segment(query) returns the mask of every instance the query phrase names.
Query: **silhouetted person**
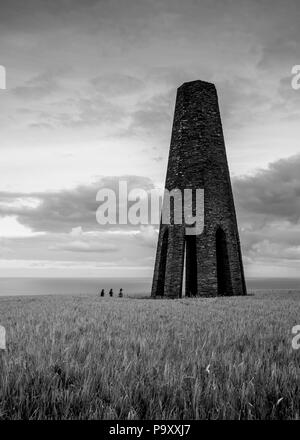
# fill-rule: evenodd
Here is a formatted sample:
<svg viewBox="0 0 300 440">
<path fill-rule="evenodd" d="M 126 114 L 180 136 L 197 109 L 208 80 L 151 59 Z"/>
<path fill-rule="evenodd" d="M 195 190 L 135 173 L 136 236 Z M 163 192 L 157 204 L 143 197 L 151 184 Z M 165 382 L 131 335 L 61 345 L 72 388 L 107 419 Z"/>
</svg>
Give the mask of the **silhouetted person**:
<svg viewBox="0 0 300 440">
<path fill-rule="evenodd" d="M 110 297 L 113 297 L 113 289 L 110 289 L 109 293 Z"/>
<path fill-rule="evenodd" d="M 105 293 L 104 289 L 102 289 L 100 295 L 102 297 L 106 296 L 105 295 Z"/>
<path fill-rule="evenodd" d="M 123 289 L 121 288 L 119 293 L 119 297 L 122 298 L 123 296 Z"/>
</svg>

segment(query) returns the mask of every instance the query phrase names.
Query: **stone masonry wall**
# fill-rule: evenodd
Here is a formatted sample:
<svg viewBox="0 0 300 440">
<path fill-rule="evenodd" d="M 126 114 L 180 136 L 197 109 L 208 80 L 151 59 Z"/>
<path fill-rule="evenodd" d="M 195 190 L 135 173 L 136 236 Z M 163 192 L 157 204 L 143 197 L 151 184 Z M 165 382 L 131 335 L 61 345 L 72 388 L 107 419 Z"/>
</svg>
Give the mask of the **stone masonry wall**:
<svg viewBox="0 0 300 440">
<path fill-rule="evenodd" d="M 196 237 L 197 279 L 197 295 L 216 296 L 218 292 L 216 242 L 216 233 L 219 227 L 225 232 L 229 265 L 229 273 L 225 274 L 230 278 L 231 289 L 226 295 L 246 295 L 246 290 L 237 223 L 226 154 L 216 89 L 213 84 L 200 81 L 193 81 L 182 85 L 177 91 L 177 95 L 172 134 L 165 188 L 170 190 L 177 188 L 182 190 L 186 188 L 204 188 L 204 232 Z M 182 293 L 182 280 L 184 264 L 185 230 L 185 225 L 167 225 L 161 224 L 159 234 L 152 290 L 152 296 L 180 297 Z M 164 234 L 168 228 L 168 236 L 164 251 L 161 253 Z M 160 273 L 161 267 L 165 268 L 165 274 Z M 165 264 L 161 264 L 161 258 L 166 258 Z M 162 276 L 165 283 L 158 283 Z"/>
</svg>

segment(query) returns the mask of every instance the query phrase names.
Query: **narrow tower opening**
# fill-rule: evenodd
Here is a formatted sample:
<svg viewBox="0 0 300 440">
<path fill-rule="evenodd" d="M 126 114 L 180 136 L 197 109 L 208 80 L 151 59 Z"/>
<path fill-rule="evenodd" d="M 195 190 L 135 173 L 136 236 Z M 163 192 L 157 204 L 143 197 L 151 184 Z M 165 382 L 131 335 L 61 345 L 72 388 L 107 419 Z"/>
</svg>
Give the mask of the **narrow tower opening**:
<svg viewBox="0 0 300 440">
<path fill-rule="evenodd" d="M 183 272 L 182 279 L 182 286 L 180 294 L 180 298 L 182 298 L 186 296 L 186 246 L 184 241 L 183 258 L 183 269 L 182 274 Z"/>
<path fill-rule="evenodd" d="M 231 280 L 230 269 L 226 239 L 226 235 L 222 229 L 218 228 L 216 232 L 216 249 L 217 271 L 218 295 L 232 295 L 232 285 Z"/>
<path fill-rule="evenodd" d="M 166 229 L 163 235 L 161 250 L 159 268 L 159 272 L 157 288 L 157 293 L 159 296 L 163 296 L 164 294 L 165 277 L 166 271 L 167 254 L 168 248 L 168 235 L 169 237 L 168 229 Z"/>
<path fill-rule="evenodd" d="M 185 288 L 185 295 L 189 297 L 197 295 L 197 262 L 196 239 L 196 235 L 187 235 L 185 238 L 185 273 L 186 277 Z"/>
</svg>

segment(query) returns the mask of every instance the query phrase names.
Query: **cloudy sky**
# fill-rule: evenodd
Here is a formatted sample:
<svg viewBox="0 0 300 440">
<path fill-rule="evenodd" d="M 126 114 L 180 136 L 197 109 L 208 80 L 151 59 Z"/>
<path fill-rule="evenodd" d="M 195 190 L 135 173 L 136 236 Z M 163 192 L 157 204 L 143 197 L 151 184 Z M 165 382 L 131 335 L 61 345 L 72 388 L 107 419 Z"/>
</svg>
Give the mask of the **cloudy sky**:
<svg viewBox="0 0 300 440">
<path fill-rule="evenodd" d="M 198 79 L 216 83 L 233 186 L 247 276 L 299 276 L 300 262 L 300 92 L 291 88 L 291 68 L 300 62 L 300 6 L 298 0 L 84 0 L 1 0 L 0 17 L 0 63 L 7 69 L 7 90 L 0 90 L 1 157 L 0 162 L 0 276 L 152 276 L 157 236 L 156 228 L 144 226 L 102 227 L 96 223 L 96 193 L 101 187 L 115 188 L 120 176 L 128 182 L 129 188 L 162 188 L 165 177 L 176 90 L 183 82 Z"/>
</svg>

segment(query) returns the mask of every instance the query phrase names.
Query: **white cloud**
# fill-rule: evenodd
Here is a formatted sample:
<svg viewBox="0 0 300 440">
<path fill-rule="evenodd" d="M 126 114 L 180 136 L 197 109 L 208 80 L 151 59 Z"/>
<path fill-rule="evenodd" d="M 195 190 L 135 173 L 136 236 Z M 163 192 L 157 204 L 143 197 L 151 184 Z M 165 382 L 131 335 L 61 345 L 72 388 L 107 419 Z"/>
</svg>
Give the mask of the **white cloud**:
<svg viewBox="0 0 300 440">
<path fill-rule="evenodd" d="M 60 244 L 56 244 L 56 245 L 49 248 L 52 250 L 63 250 L 73 252 L 110 252 L 118 250 L 118 246 L 116 244 L 108 243 L 101 243 L 89 242 L 81 240 L 77 240 L 75 241 L 71 241 L 67 243 Z"/>
<path fill-rule="evenodd" d="M 147 226 L 141 225 L 140 229 L 141 230 L 136 233 L 136 238 L 146 245 L 156 249 L 158 237 L 158 231 L 154 226 L 150 225 Z"/>
<path fill-rule="evenodd" d="M 277 252 L 276 264 L 285 266 L 287 259 L 297 261 L 299 229 L 299 159 L 288 157 L 299 153 L 299 106 L 300 94 L 289 87 L 290 67 L 299 62 L 299 32 L 300 10 L 298 0 L 256 2 L 202 0 L 127 1 L 73 0 L 66 2 L 42 2 L 38 0 L 28 0 L 20 6 L 17 0 L 3 0 L 1 4 L 0 29 L 1 53 L 8 66 L 8 89 L 1 94 L 3 110 L 0 115 L 1 139 L 0 186 L 2 191 L 0 233 L 4 239 L 1 255 L 8 249 L 13 258 L 32 260 L 35 255 L 42 260 L 60 260 L 71 255 L 81 261 L 83 251 L 86 259 L 101 258 L 102 264 L 114 260 L 131 262 L 133 268 L 153 257 L 157 232 L 151 227 L 108 230 L 101 236 L 95 219 L 97 186 L 95 176 L 117 176 L 138 174 L 144 178 L 132 184 L 148 188 L 155 182 L 164 183 L 170 138 L 176 88 L 184 81 L 203 79 L 217 84 L 228 157 L 232 175 L 253 174 L 233 183 L 244 251 L 249 270 L 255 266 L 258 274 L 262 270 L 254 261 L 259 258 L 265 271 Z"/>
<path fill-rule="evenodd" d="M 32 231 L 29 227 L 23 225 L 19 222 L 15 216 L 6 216 L 1 218 L 0 219 L 0 237 L 30 237 L 42 235 L 45 234 L 42 232 L 36 232 Z"/>
</svg>

